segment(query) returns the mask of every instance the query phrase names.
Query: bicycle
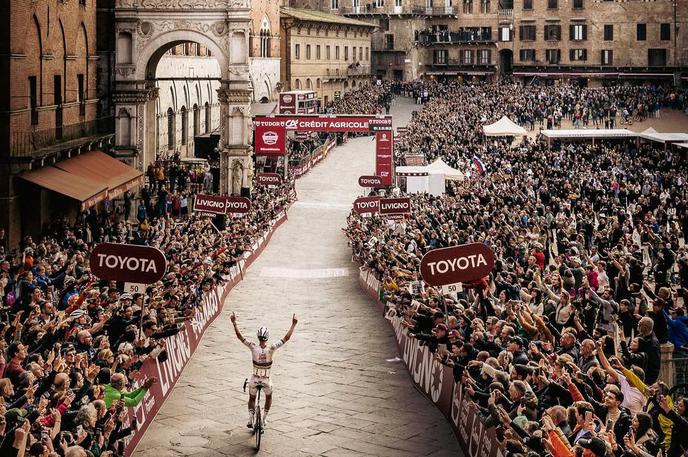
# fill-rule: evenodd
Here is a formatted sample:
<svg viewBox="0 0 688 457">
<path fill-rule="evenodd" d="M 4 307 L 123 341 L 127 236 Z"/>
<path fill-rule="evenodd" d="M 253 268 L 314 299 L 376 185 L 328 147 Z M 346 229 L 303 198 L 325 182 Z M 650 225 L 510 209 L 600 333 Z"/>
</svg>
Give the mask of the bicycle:
<svg viewBox="0 0 688 457">
<path fill-rule="evenodd" d="M 256 450 L 260 450 L 261 439 L 264 432 L 265 431 L 263 427 L 260 404 L 260 394 L 263 387 L 263 383 L 258 383 L 256 386 L 257 391 L 256 398 L 254 418 L 254 423 L 252 431 L 255 436 L 256 442 Z M 248 382 L 248 378 L 246 378 L 243 387 L 245 393 Z"/>
</svg>

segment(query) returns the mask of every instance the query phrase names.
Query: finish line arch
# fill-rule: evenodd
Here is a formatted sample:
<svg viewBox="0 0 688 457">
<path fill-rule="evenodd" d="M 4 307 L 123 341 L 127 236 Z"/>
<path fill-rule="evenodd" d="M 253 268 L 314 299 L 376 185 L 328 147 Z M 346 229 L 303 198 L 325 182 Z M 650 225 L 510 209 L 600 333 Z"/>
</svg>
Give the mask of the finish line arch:
<svg viewBox="0 0 688 457">
<path fill-rule="evenodd" d="M 317 132 L 374 133 L 376 137 L 376 164 L 375 175 L 380 176 L 385 186 L 391 186 L 394 178 L 393 146 L 394 142 L 392 117 L 387 115 L 272 115 L 268 116 L 257 116 L 253 118 L 254 132 L 254 147 L 256 155 L 282 155 L 286 153 L 286 132 Z"/>
</svg>

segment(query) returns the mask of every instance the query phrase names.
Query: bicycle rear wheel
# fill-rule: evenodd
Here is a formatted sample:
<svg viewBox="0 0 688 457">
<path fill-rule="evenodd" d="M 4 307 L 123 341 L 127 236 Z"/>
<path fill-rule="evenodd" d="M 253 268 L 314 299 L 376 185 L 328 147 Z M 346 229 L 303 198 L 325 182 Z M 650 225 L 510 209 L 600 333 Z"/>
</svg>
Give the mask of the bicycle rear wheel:
<svg viewBox="0 0 688 457">
<path fill-rule="evenodd" d="M 260 450 L 260 447 L 263 430 L 262 429 L 262 420 L 260 406 L 256 406 L 255 420 L 254 431 L 256 443 L 256 450 Z"/>
</svg>

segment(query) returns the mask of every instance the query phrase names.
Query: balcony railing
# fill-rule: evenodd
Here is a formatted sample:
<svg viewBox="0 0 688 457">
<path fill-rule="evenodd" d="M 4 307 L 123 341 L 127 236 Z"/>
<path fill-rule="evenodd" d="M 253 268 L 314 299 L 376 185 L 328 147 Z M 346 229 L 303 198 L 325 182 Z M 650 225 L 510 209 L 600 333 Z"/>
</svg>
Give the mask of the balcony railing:
<svg viewBox="0 0 688 457">
<path fill-rule="evenodd" d="M 489 30 L 461 30 L 457 32 L 444 31 L 432 32 L 420 32 L 418 35 L 417 42 L 421 45 L 427 46 L 435 44 L 474 43 L 485 43 L 494 41 L 491 29 Z"/>
<path fill-rule="evenodd" d="M 109 134 L 114 133 L 114 117 L 106 117 L 84 122 L 49 129 L 19 132 L 12 132 L 11 137 L 11 145 L 10 152 L 12 157 L 22 157 L 31 156 L 38 152 L 47 148 L 69 142 L 77 139 Z"/>
<path fill-rule="evenodd" d="M 433 61 L 430 65 L 437 66 L 469 66 L 474 67 L 477 69 L 489 69 L 493 68 L 495 64 L 494 64 L 489 60 L 483 60 L 480 58 L 475 59 L 475 58 L 471 61 L 464 61 L 459 58 L 450 58 L 443 61 Z"/>
<path fill-rule="evenodd" d="M 499 17 L 502 18 L 509 18 L 513 17 L 513 9 L 499 9 L 498 14 Z"/>
<path fill-rule="evenodd" d="M 458 15 L 458 7 L 454 6 L 443 6 L 441 7 L 435 7 L 415 8 L 412 10 L 414 14 L 430 16 L 437 16 Z"/>
</svg>

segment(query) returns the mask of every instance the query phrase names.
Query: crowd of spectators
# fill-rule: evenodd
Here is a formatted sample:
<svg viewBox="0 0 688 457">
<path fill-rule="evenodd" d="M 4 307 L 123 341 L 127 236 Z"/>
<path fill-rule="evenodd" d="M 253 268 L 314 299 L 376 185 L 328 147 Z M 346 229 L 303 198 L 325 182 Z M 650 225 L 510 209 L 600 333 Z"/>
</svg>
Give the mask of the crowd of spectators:
<svg viewBox="0 0 688 457">
<path fill-rule="evenodd" d="M 484 141 L 481 126 L 504 115 L 519 118 L 530 115 L 536 124 L 551 116 L 569 116 L 584 109 L 657 100 L 664 106 L 673 99 L 667 90 L 649 87 L 613 87 L 602 89 L 516 87 L 512 84 L 468 85 L 418 82 L 396 85 L 394 91 L 413 96 L 427 92 L 429 101 L 414 117 L 401 143 L 406 152 L 425 154 L 430 162 L 436 157 L 464 171 L 471 170 L 471 159 L 478 154 L 486 166 L 486 173 L 471 172 L 464 181 L 448 183 L 445 195 L 412 194 L 412 215 L 399 221 L 350 214 L 346 231 L 355 258 L 380 278 L 382 299 L 390 313 L 402 318 L 409 335 L 428 345 L 437 360 L 453 368 L 456 382 L 476 404 L 486 427 L 495 427 L 508 455 L 596 456 L 683 456 L 688 448 L 688 400 L 669 388 L 676 380 L 661 378 L 660 346 L 672 342 L 676 358 L 686 360 L 688 337 L 686 290 L 688 283 L 688 254 L 684 242 L 688 237 L 688 168 L 684 157 L 673 151 L 628 143 L 556 145 L 552 148 L 527 138 L 522 144 L 499 140 Z M 419 271 L 421 257 L 430 250 L 472 242 L 486 243 L 493 251 L 497 262 L 489 277 L 463 285 L 462 292 L 443 296 L 437 288 L 423 287 Z"/>
<path fill-rule="evenodd" d="M 392 83 L 385 81 L 379 81 L 372 84 L 366 84 L 344 93 L 341 97 L 333 100 L 324 107 L 324 112 L 328 114 L 367 114 L 371 115 L 380 114 L 388 114 L 391 107 L 392 97 Z"/>
<path fill-rule="evenodd" d="M 179 332 L 186 320 L 193 319 L 203 294 L 224 283 L 230 270 L 252 247 L 253 243 L 270 229 L 270 224 L 285 208 L 293 194 L 293 181 L 275 188 L 253 187 L 251 211 L 242 217 L 227 220 L 225 226 L 212 225 L 208 219 L 156 210 L 164 206 L 152 188 L 147 189 L 150 201 L 140 205 L 147 214 L 140 223 L 131 224 L 122 212 L 83 213 L 73 224 L 64 219 L 55 221 L 40 240 L 25 237 L 18 249 L 9 249 L 5 243 L 1 244 L 0 294 L 0 455 L 4 457 L 25 456 L 58 456 L 71 457 L 124 455 L 124 441 L 137 427 L 136 419 L 129 421 L 128 409 L 140 403 L 156 379 L 144 377 L 141 370 L 144 364 L 167 359 L 164 338 Z M 110 241 L 149 245 L 162 249 L 168 262 L 167 273 L 161 281 L 148 287 L 144 294 L 123 293 L 122 284 L 100 280 L 92 275 L 88 262 L 90 249 L 97 243 Z M 159 187 L 163 190 L 171 184 L 167 182 Z"/>
</svg>

